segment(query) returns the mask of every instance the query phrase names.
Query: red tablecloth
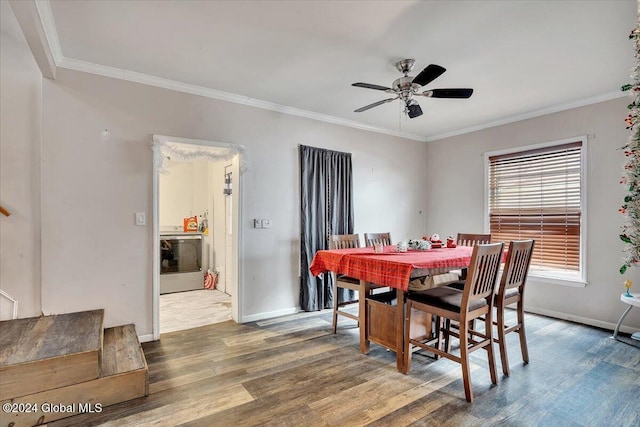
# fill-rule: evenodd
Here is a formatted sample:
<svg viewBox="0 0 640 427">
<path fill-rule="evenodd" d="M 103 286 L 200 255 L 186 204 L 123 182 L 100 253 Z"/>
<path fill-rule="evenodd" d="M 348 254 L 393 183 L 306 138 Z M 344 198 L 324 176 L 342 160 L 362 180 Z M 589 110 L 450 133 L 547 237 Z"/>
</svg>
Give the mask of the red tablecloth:
<svg viewBox="0 0 640 427">
<path fill-rule="evenodd" d="M 314 276 L 329 271 L 348 276 L 380 285 L 407 290 L 412 270 L 416 269 L 425 270 L 425 275 L 430 270 L 454 269 L 466 267 L 470 264 L 473 247 L 459 246 L 455 248 L 445 248 L 420 251 L 397 252 L 395 246 L 386 246 L 383 253 L 376 254 L 371 247 L 365 248 L 330 250 L 321 250 L 316 253 L 309 269 Z"/>
</svg>

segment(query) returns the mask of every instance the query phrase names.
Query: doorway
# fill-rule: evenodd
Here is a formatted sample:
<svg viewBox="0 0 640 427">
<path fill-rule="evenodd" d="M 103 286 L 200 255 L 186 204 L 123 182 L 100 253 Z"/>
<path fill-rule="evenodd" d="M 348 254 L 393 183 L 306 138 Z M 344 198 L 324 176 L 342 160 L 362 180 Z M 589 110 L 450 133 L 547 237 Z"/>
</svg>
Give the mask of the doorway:
<svg viewBox="0 0 640 427">
<path fill-rule="evenodd" d="M 231 306 L 230 317 L 237 322 L 241 319 L 240 304 L 239 273 L 241 194 L 241 174 L 244 151 L 241 146 L 205 141 L 154 135 L 153 220 L 153 336 L 156 341 L 162 332 L 189 328 L 220 321 L 221 317 L 215 313 L 210 315 L 197 307 L 210 311 L 220 309 L 222 317 L 224 305 Z M 202 237 L 201 269 L 202 286 L 189 287 L 182 292 L 165 292 L 176 288 L 162 286 L 166 282 L 182 280 L 175 275 L 160 274 L 162 267 L 161 243 L 171 238 L 192 237 L 197 235 Z M 204 289 L 205 273 L 209 270 L 217 277 L 217 290 Z M 184 218 L 195 218 L 200 226 L 196 232 L 184 232 Z M 232 176 L 235 180 L 233 190 L 227 182 Z M 207 217 L 208 231 L 201 228 Z M 175 316 L 170 325 L 166 320 Z"/>
</svg>

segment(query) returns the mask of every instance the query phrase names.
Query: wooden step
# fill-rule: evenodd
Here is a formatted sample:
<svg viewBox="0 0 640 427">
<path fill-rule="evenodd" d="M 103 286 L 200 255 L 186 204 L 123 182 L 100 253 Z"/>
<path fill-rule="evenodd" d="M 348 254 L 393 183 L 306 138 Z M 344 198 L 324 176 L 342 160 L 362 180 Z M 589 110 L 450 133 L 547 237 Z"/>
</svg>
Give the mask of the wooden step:
<svg viewBox="0 0 640 427">
<path fill-rule="evenodd" d="M 117 375 L 143 369 L 147 370 L 146 360 L 137 336 L 134 325 L 130 324 L 122 326 L 105 329 L 104 334 L 104 342 L 103 359 L 101 377 Z"/>
<path fill-rule="evenodd" d="M 104 407 L 148 395 L 148 370 L 145 357 L 137 337 L 134 324 L 104 329 L 104 344 L 101 376 L 96 379 L 56 389 L 33 394 L 2 402 L 2 406 L 9 403 L 17 409 L 25 408 L 29 405 L 36 405 L 29 408 L 37 410 L 8 413 L 0 412 L 0 426 L 6 426 L 13 421 L 15 426 L 31 426 L 45 423 L 81 413 L 100 413 Z M 47 406 L 55 403 L 55 407 Z"/>
<path fill-rule="evenodd" d="M 100 361 L 102 349 L 104 309 L 81 312 L 4 321 L 0 322 L 0 400 L 4 400 L 57 388 L 98 378 L 100 371 Z"/>
</svg>

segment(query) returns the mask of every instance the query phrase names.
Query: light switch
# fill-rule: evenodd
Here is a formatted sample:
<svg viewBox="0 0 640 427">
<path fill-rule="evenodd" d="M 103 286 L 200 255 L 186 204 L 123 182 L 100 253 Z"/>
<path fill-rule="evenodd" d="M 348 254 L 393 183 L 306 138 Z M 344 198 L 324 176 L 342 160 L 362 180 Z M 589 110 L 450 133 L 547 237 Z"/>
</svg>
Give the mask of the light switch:
<svg viewBox="0 0 640 427">
<path fill-rule="evenodd" d="M 138 226 L 142 226 L 146 225 L 146 216 L 144 212 L 136 212 L 135 215 L 135 225 Z"/>
<path fill-rule="evenodd" d="M 271 228 L 271 220 L 269 219 L 262 219 L 262 228 Z"/>
<path fill-rule="evenodd" d="M 262 221 L 263 220 L 255 218 L 257 219 L 254 219 L 254 229 L 255 227 L 257 229 L 262 228 Z"/>
</svg>

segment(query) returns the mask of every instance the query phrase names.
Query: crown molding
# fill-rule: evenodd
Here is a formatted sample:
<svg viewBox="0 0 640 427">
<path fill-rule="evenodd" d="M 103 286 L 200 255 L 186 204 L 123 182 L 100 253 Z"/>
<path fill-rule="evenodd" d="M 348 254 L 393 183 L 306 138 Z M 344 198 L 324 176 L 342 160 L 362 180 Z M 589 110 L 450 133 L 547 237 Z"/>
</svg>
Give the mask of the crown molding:
<svg viewBox="0 0 640 427">
<path fill-rule="evenodd" d="M 43 76 L 50 79 L 55 79 L 57 66 L 56 61 L 56 53 L 49 42 L 51 35 L 44 22 L 37 2 L 33 1 L 29 1 L 9 0 L 10 6 L 38 67 Z"/>
<path fill-rule="evenodd" d="M 465 128 L 458 130 L 429 137 L 425 140 L 429 142 L 456 136 L 503 125 L 525 120 L 572 109 L 597 103 L 624 97 L 628 95 L 621 91 L 614 91 L 608 93 L 567 103 L 560 104 L 531 112 L 507 117 L 503 119 Z"/>
<path fill-rule="evenodd" d="M 43 28 L 46 41 L 56 65 L 60 63 L 63 58 L 62 48 L 58 37 L 52 10 L 51 5 L 49 0 L 35 0 L 35 5 Z"/>
<path fill-rule="evenodd" d="M 426 142 L 426 137 L 412 134 L 399 132 L 319 113 L 287 106 L 226 92 L 141 73 L 70 58 L 63 57 L 58 66 L 62 68 L 104 76 L 191 94 L 268 110 L 338 125 L 405 138 L 422 142 Z"/>
<path fill-rule="evenodd" d="M 422 142 L 430 142 L 533 118 L 562 111 L 619 98 L 626 96 L 622 91 L 615 91 L 592 97 L 561 104 L 522 114 L 507 117 L 502 119 L 428 137 L 393 130 L 365 124 L 354 121 L 265 101 L 231 93 L 141 73 L 64 57 L 59 40 L 51 7 L 50 0 L 34 0 L 44 32 L 44 41 L 49 49 L 57 67 L 109 77 L 148 85 L 224 101 L 231 102 L 309 119 L 353 128 Z M 16 0 L 11 3 L 18 3 Z"/>
<path fill-rule="evenodd" d="M 529 119 L 627 96 L 623 91 L 615 91 L 592 97 L 553 106 L 527 113 L 507 117 L 503 119 L 428 137 L 391 130 L 331 116 L 226 92 L 145 74 L 70 58 L 63 57 L 58 66 L 59 67 L 143 84 L 205 97 L 249 106 L 323 122 L 409 139 L 422 142 L 430 142 Z"/>
<path fill-rule="evenodd" d="M 59 67 L 143 84 L 240 104 L 324 122 L 413 140 L 424 142 L 428 139 L 424 136 L 395 131 L 384 128 L 363 124 L 358 122 L 265 101 L 231 93 L 194 85 L 137 72 L 111 67 L 71 58 L 64 57 L 57 33 L 50 0 L 34 0 L 42 24 L 46 43 L 49 47 L 55 64 Z"/>
</svg>

